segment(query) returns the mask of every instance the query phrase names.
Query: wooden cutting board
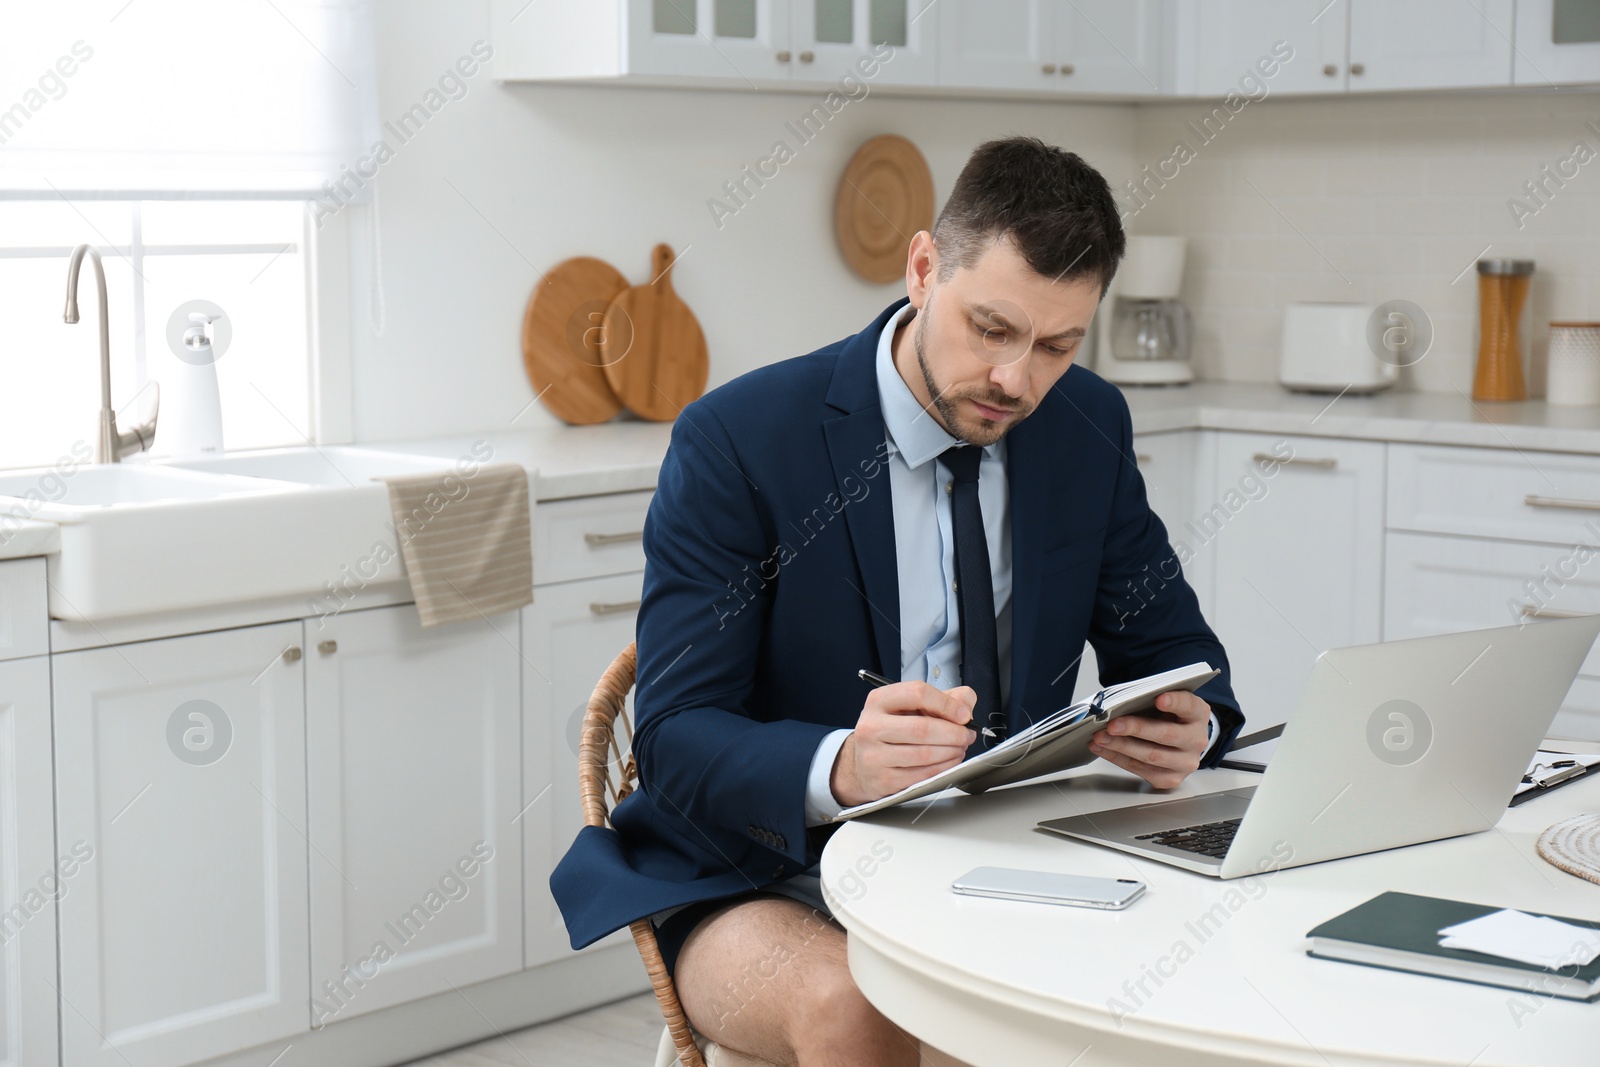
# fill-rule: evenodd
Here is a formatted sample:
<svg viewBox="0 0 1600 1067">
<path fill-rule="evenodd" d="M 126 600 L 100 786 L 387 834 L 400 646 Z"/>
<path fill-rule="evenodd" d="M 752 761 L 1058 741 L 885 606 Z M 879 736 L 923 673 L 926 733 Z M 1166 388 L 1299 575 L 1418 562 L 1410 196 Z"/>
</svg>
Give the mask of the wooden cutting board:
<svg viewBox="0 0 1600 1067">
<path fill-rule="evenodd" d="M 910 238 L 919 231 L 931 229 L 934 219 L 934 191 L 929 167 L 917 147 L 904 137 L 888 134 L 871 138 L 860 147 L 848 163 L 836 191 L 834 218 L 836 237 L 844 258 L 858 275 L 871 282 L 888 283 L 904 277 Z"/>
<path fill-rule="evenodd" d="M 673 421 L 685 405 L 702 395 L 707 381 L 710 361 L 704 336 L 696 317 L 673 289 L 671 275 L 675 255 L 667 244 L 657 244 L 652 255 L 652 282 L 628 289 L 616 297 L 605 314 L 601 340 L 601 365 L 612 390 L 626 407 L 641 418 L 653 421 Z"/>
<path fill-rule="evenodd" d="M 605 261 L 590 257 L 575 257 L 557 264 L 536 285 L 527 303 L 522 330 L 522 347 L 525 369 L 537 396 L 549 410 L 568 424 L 587 425 L 608 421 L 622 409 L 622 403 L 612 391 L 603 370 L 600 346 L 604 316 L 612 301 L 629 287 L 626 277 Z"/>
</svg>

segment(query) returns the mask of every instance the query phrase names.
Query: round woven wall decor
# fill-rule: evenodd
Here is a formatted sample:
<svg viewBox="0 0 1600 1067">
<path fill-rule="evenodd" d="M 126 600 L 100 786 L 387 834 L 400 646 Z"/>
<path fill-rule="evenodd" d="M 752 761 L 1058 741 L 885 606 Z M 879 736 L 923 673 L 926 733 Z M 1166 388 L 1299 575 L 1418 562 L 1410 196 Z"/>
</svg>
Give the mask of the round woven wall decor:
<svg viewBox="0 0 1600 1067">
<path fill-rule="evenodd" d="M 934 219 L 934 193 L 930 169 L 914 143 L 897 135 L 887 134 L 870 139 L 857 150 L 842 175 L 836 193 L 834 217 L 836 236 L 843 256 L 858 276 L 875 283 L 888 283 L 904 277 L 909 239 L 919 231 L 931 229 Z"/>
</svg>

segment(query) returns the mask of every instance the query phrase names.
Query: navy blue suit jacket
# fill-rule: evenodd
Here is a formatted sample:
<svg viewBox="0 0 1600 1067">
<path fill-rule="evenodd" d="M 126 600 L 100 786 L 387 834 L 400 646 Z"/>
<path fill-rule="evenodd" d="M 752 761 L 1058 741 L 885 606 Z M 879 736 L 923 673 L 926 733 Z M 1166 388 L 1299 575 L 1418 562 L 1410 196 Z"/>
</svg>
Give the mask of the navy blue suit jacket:
<svg viewBox="0 0 1600 1067">
<path fill-rule="evenodd" d="M 689 405 L 676 421 L 644 532 L 646 567 L 639 620 L 634 743 L 642 787 L 615 807 L 611 828 L 584 828 L 549 880 L 575 948 L 666 907 L 751 891 L 804 870 L 818 859 L 829 830 L 805 827 L 804 797 L 812 753 L 828 731 L 855 726 L 867 691 L 855 673 L 863 666 L 898 679 L 901 670 L 896 540 L 874 361 L 880 333 L 902 299 L 854 337 L 741 376 Z M 1204 659 L 1223 671 L 1198 691 L 1214 707 L 1223 735 L 1207 762 L 1219 759 L 1244 722 L 1229 686 L 1226 656 L 1181 574 L 1161 521 L 1150 510 L 1135 462 L 1129 409 L 1119 389 L 1075 365 L 1006 439 L 1013 565 L 1010 723 L 1013 730 L 1070 702 L 1084 640 L 1092 641 L 1107 685 Z"/>
</svg>

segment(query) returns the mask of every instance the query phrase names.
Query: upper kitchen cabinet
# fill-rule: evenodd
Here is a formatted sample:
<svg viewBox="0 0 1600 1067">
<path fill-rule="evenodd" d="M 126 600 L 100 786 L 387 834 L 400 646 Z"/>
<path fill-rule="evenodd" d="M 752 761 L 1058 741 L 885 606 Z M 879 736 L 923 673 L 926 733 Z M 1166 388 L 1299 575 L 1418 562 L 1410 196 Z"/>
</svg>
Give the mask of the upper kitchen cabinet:
<svg viewBox="0 0 1600 1067">
<path fill-rule="evenodd" d="M 1514 64 L 1514 82 L 1518 85 L 1541 86 L 1600 82 L 1600 6 L 1589 0 L 1518 0 L 1516 11 L 1516 52 Z"/>
<path fill-rule="evenodd" d="M 1054 47 L 1053 30 L 1057 0 L 988 0 L 982 4 L 969 0 L 944 0 L 940 29 L 939 85 L 950 87 L 978 87 L 992 89 L 1046 91 L 1059 89 L 1055 61 L 1051 58 Z"/>
<path fill-rule="evenodd" d="M 1156 0 L 942 0 L 939 84 L 944 87 L 1079 94 L 1156 95 L 1168 88 L 1163 49 L 1167 5 Z"/>
<path fill-rule="evenodd" d="M 865 79 L 868 83 L 930 86 L 936 83 L 938 0 L 795 0 L 791 4 L 791 29 L 795 50 L 795 80 L 835 82 L 851 71 L 860 77 L 865 70 L 876 68 L 875 72 Z"/>
<path fill-rule="evenodd" d="M 1058 83 L 1074 93 L 1102 93 L 1129 96 L 1158 95 L 1169 89 L 1163 58 L 1164 31 L 1169 7 L 1160 0 L 1068 0 L 1056 9 L 1053 34 Z"/>
<path fill-rule="evenodd" d="M 616 6 L 587 0 L 582 3 L 550 4 L 550 15 L 568 22 L 570 10 L 582 7 L 580 17 L 593 33 L 590 11 L 615 6 L 621 9 L 619 60 L 627 66 L 620 73 L 690 77 L 756 79 L 787 79 L 793 67 L 789 0 L 629 0 Z"/>
<path fill-rule="evenodd" d="M 614 0 L 609 4 L 588 0 L 492 0 L 496 77 L 503 79 L 550 80 L 604 79 L 755 88 L 781 83 L 833 85 L 849 74 L 870 84 L 931 85 L 935 84 L 937 0 Z"/>
<path fill-rule="evenodd" d="M 1349 90 L 1354 91 L 1381 91 L 1512 85 L 1514 0 L 1485 0 L 1465 5 L 1456 0 L 1349 0 Z"/>
<path fill-rule="evenodd" d="M 1181 20 L 1194 20 L 1184 38 L 1194 41 L 1192 85 L 1179 84 L 1179 90 L 1222 97 L 1231 91 L 1258 96 L 1262 85 L 1270 95 L 1338 92 L 1346 89 L 1348 12 L 1346 0 L 1201 0 L 1179 16 Z M 1179 33 L 1186 28 L 1180 20 Z"/>
</svg>

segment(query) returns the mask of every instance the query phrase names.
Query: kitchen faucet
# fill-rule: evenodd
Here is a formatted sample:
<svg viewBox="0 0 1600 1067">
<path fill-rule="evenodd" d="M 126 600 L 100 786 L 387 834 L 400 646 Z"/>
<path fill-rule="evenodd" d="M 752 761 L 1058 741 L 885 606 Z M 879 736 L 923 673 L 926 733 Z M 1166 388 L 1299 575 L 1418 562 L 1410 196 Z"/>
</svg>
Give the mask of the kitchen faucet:
<svg viewBox="0 0 1600 1067">
<path fill-rule="evenodd" d="M 64 321 L 68 324 L 78 324 L 77 286 L 83 258 L 87 254 L 92 260 L 96 278 L 98 299 L 101 405 L 96 463 L 118 463 L 124 457 L 149 448 L 153 441 L 159 410 L 159 384 L 151 382 L 156 389 L 155 405 L 149 419 L 126 432 L 118 431 L 115 412 L 111 405 L 110 354 L 107 289 L 101 256 L 87 243 L 79 245 L 73 250 L 69 265 Z"/>
</svg>

